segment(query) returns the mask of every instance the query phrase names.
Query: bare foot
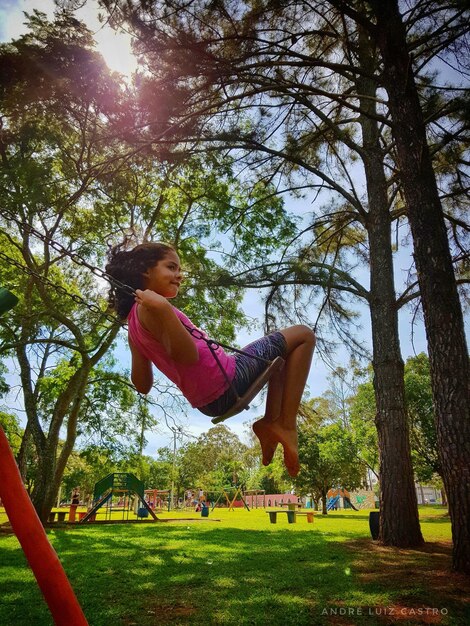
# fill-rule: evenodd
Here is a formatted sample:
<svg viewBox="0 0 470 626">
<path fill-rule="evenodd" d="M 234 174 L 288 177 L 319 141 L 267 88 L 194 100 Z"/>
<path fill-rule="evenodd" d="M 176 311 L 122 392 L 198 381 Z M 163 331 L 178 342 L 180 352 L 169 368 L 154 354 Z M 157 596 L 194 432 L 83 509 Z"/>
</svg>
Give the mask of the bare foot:
<svg viewBox="0 0 470 626">
<path fill-rule="evenodd" d="M 297 476 L 300 470 L 300 467 L 298 455 L 298 440 L 297 431 L 294 429 L 282 429 L 282 434 L 280 437 L 280 441 L 283 446 L 284 452 L 284 462 L 287 470 L 290 476 L 293 477 Z"/>
<path fill-rule="evenodd" d="M 263 464 L 267 465 L 271 462 L 278 444 L 281 443 L 284 450 L 284 461 L 288 472 L 290 476 L 295 477 L 299 473 L 300 467 L 298 456 L 298 439 L 296 429 L 287 429 L 283 427 L 280 420 L 272 421 L 262 418 L 253 424 L 253 430 L 260 441 L 263 457 Z"/>
<path fill-rule="evenodd" d="M 291 477 L 296 477 L 300 470 L 300 465 L 297 452 L 294 452 L 286 446 L 284 444 L 284 461 L 286 468 L 288 472 Z"/>
<path fill-rule="evenodd" d="M 276 450 L 279 440 L 272 427 L 273 422 L 268 420 L 264 417 L 254 423 L 252 427 L 255 434 L 259 439 L 262 451 L 262 463 L 266 466 L 270 464 Z"/>
</svg>

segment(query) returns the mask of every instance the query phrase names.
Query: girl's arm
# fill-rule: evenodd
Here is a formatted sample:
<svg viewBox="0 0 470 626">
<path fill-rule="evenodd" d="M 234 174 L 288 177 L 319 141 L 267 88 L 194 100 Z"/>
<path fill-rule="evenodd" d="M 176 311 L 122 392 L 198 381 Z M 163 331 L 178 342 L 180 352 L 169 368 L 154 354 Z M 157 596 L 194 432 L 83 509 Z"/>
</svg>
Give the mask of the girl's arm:
<svg viewBox="0 0 470 626">
<path fill-rule="evenodd" d="M 136 290 L 136 301 L 139 305 L 137 312 L 140 321 L 144 328 L 150 332 L 163 346 L 170 357 L 176 362 L 184 364 L 193 364 L 200 360 L 196 344 L 191 336 L 181 323 L 167 299 L 151 290 Z"/>
<path fill-rule="evenodd" d="M 152 363 L 143 356 L 134 345 L 129 338 L 129 344 L 132 356 L 131 375 L 131 380 L 139 393 L 147 394 L 152 387 L 153 381 Z"/>
</svg>

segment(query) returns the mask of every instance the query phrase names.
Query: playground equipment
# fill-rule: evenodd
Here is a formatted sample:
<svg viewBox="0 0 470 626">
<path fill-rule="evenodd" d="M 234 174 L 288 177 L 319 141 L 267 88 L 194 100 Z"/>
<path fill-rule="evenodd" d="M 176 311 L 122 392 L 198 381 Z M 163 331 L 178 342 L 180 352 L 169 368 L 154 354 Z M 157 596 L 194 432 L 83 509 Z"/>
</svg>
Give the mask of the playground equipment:
<svg viewBox="0 0 470 626">
<path fill-rule="evenodd" d="M 327 511 L 333 510 L 339 507 L 341 497 L 343 500 L 343 508 L 346 509 L 351 508 L 357 511 L 360 510 L 352 504 L 349 493 L 346 489 L 342 488 L 337 488 L 335 489 L 330 489 L 327 494 L 328 499 L 327 504 Z"/>
<path fill-rule="evenodd" d="M 4 287 L 0 287 L 0 315 L 8 311 L 14 307 L 19 301 L 16 295 L 15 295 Z"/>
<path fill-rule="evenodd" d="M 243 495 L 246 500 L 251 508 L 258 508 L 259 504 L 259 499 L 262 498 L 262 505 L 260 505 L 260 508 L 266 508 L 266 494 L 265 490 L 252 489 L 254 490 L 244 490 Z"/>
<path fill-rule="evenodd" d="M 360 510 L 359 509 L 353 505 L 349 497 L 344 496 L 343 499 L 344 504 L 344 508 L 350 508 L 356 511 Z"/>
<path fill-rule="evenodd" d="M 337 510 L 335 509 L 338 508 L 340 497 L 341 496 L 337 495 L 328 499 L 327 506 L 327 511 L 333 510 Z"/>
<path fill-rule="evenodd" d="M 134 474 L 128 473 L 111 473 L 96 483 L 94 489 L 94 498 L 92 506 L 89 510 L 79 521 L 79 523 L 93 522 L 96 521 L 96 514 L 100 508 L 106 505 L 105 517 L 105 521 L 118 521 L 125 522 L 136 521 L 133 519 L 129 519 L 129 514 L 133 509 L 131 503 L 137 497 L 142 506 L 137 509 L 137 520 L 145 518 L 150 515 L 154 521 L 159 521 L 154 512 L 145 499 L 144 485 Z M 122 520 L 112 519 L 112 512 L 117 510 L 112 506 L 114 497 L 118 498 L 119 511 L 122 512 Z"/>
<path fill-rule="evenodd" d="M 56 626 L 89 626 L 68 579 L 56 553 L 49 542 L 40 520 L 25 489 L 18 469 L 4 432 L 0 426 L 0 473 L 2 478 L 0 482 L 0 497 L 5 508 L 9 521 L 25 555 L 52 614 Z"/>
<path fill-rule="evenodd" d="M 254 398 L 270 379 L 274 373 L 278 372 L 284 367 L 285 361 L 280 357 L 276 357 L 272 362 L 263 359 L 267 364 L 266 368 L 252 384 L 245 393 L 241 397 L 237 394 L 231 381 L 229 381 L 230 387 L 234 392 L 237 399 L 235 403 L 227 412 L 220 416 L 211 419 L 212 424 L 216 424 L 226 420 L 244 410 L 249 410 L 251 402 Z M 234 347 L 225 346 L 219 343 L 221 346 L 234 351 Z M 220 368 L 222 367 L 217 356 L 217 362 Z M 256 355 L 245 353 L 252 358 Z M 243 353 L 242 351 L 236 350 L 238 352 Z M 225 370 L 221 370 L 223 371 L 225 375 Z M 216 356 L 215 352 L 212 353 Z"/>
<path fill-rule="evenodd" d="M 53 617 L 56 626 L 89 626 L 87 621 L 56 553 L 49 542 L 43 527 L 27 493 L 4 431 L 0 426 L 0 500 L 5 508 L 9 521 L 26 557 Z M 4 288 L 0 288 L 0 316 L 18 304 L 18 298 L 13 294 Z"/>
<path fill-rule="evenodd" d="M 170 491 L 168 490 L 148 489 L 144 491 L 145 499 L 149 506 L 154 510 L 163 510 L 164 501 L 168 501 L 170 495 Z"/>
<path fill-rule="evenodd" d="M 245 500 L 243 496 L 242 487 L 236 486 L 227 486 L 223 488 L 216 501 L 214 502 L 211 510 L 213 511 L 220 499 L 225 497 L 226 502 L 229 510 L 235 510 L 234 504 L 238 496 L 243 503 L 245 508 L 249 511 L 251 511 Z M 234 495 L 231 499 L 228 492 L 232 491 L 234 489 Z"/>
</svg>

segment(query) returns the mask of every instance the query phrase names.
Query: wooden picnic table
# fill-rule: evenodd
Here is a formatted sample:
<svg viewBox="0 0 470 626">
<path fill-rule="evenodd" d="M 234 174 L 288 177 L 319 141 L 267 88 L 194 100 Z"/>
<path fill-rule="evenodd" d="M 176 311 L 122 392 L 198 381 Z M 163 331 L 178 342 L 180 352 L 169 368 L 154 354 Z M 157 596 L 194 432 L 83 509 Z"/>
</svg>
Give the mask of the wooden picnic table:
<svg viewBox="0 0 470 626">
<path fill-rule="evenodd" d="M 314 523 L 314 511 L 302 512 L 298 512 L 294 510 L 290 510 L 280 509 L 281 510 L 267 511 L 270 518 L 270 522 L 274 524 L 277 523 L 277 513 L 283 513 L 287 515 L 288 523 L 296 523 L 296 517 L 300 515 L 307 517 L 307 523 Z"/>
</svg>

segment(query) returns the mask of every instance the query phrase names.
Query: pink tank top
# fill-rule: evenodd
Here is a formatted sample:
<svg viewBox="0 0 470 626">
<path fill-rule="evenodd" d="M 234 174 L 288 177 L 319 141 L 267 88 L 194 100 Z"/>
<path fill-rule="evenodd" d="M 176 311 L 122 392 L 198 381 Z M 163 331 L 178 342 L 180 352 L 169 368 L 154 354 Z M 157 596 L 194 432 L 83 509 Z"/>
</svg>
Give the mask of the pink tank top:
<svg viewBox="0 0 470 626">
<path fill-rule="evenodd" d="M 193 338 L 199 352 L 199 361 L 194 364 L 187 365 L 175 362 L 171 359 L 162 345 L 141 324 L 137 314 L 137 304 L 134 304 L 127 319 L 129 339 L 142 355 L 150 361 L 168 378 L 180 389 L 182 393 L 194 408 L 205 406 L 220 397 L 227 389 L 229 385 L 210 350 L 204 340 Z M 233 380 L 235 373 L 235 360 L 234 356 L 226 354 L 220 346 L 216 351 L 222 366 L 226 372 L 229 380 Z M 173 310 L 181 322 L 192 328 L 196 328 L 192 322 L 180 311 L 174 306 Z"/>
</svg>

